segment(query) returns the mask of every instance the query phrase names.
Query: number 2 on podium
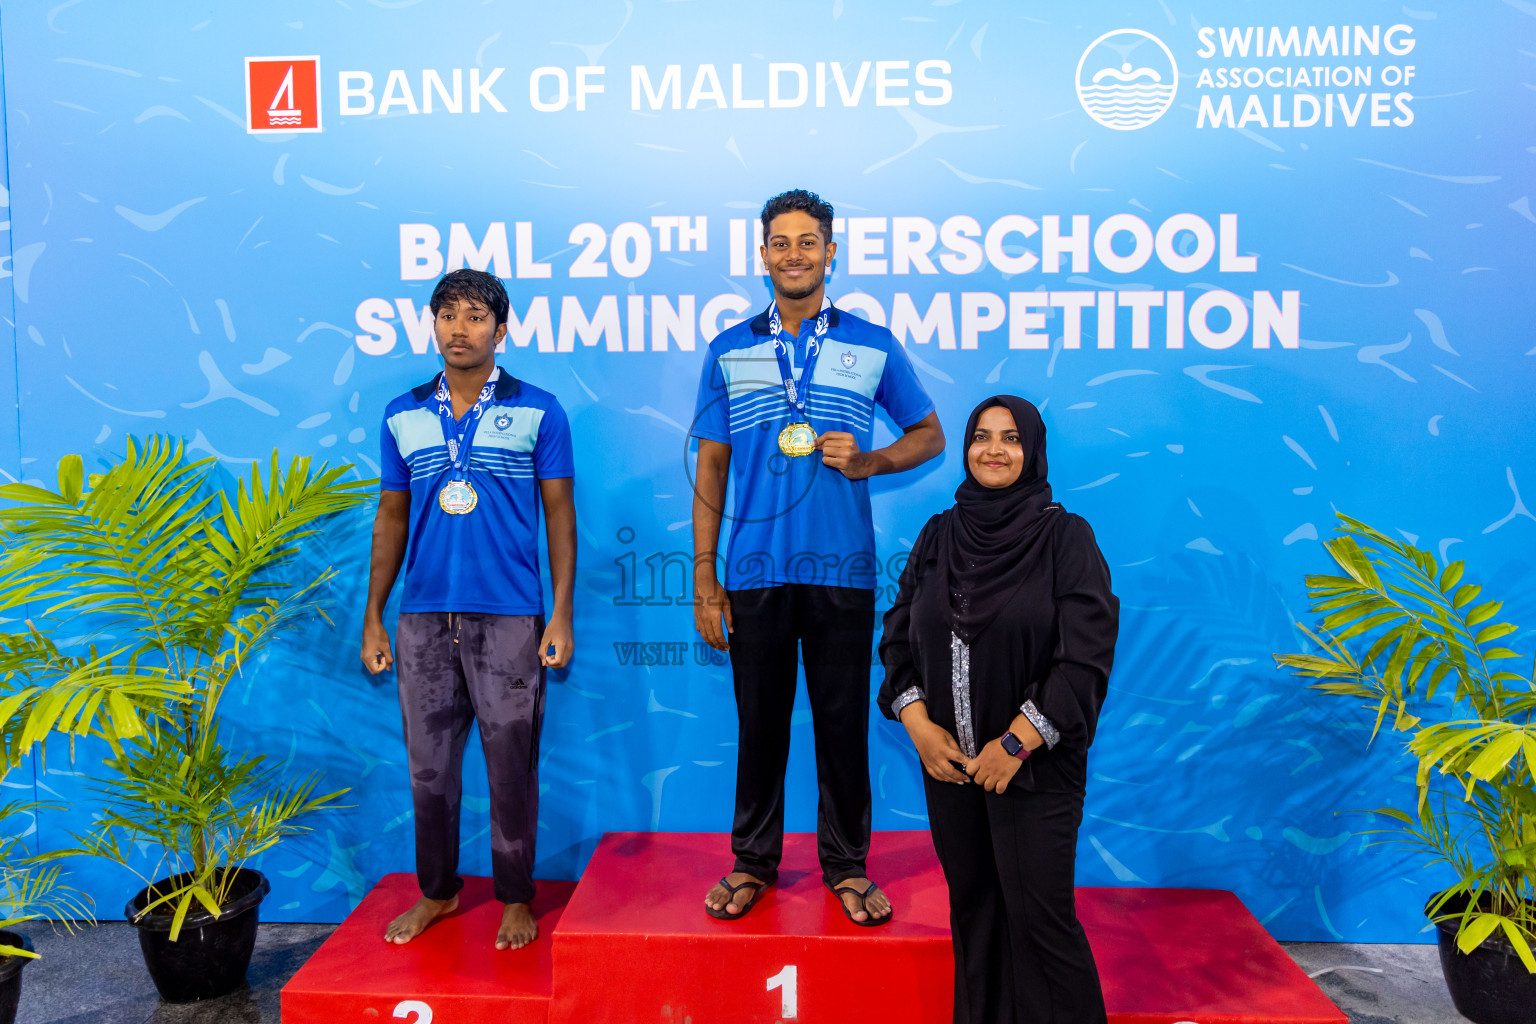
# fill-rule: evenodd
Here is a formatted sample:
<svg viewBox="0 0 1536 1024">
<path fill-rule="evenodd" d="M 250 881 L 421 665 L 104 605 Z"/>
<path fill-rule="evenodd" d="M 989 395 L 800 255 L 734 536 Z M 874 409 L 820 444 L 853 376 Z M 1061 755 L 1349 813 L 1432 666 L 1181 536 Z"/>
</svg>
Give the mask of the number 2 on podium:
<svg viewBox="0 0 1536 1024">
<path fill-rule="evenodd" d="M 797 1018 L 798 1002 L 797 966 L 787 965 L 776 975 L 767 979 L 766 991 L 781 990 L 781 1020 L 793 1020 Z"/>
<path fill-rule="evenodd" d="M 395 1006 L 393 1012 L 393 1017 L 403 1019 L 415 1015 L 409 1024 L 432 1024 L 433 1018 L 433 1010 L 426 1002 L 418 1000 L 403 1000 Z"/>
</svg>

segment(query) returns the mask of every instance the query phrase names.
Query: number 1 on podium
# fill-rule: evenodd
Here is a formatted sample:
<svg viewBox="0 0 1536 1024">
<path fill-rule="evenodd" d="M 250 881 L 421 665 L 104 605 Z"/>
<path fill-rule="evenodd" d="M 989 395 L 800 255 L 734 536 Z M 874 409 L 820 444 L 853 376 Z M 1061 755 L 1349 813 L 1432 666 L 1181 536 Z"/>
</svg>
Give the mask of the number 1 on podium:
<svg viewBox="0 0 1536 1024">
<path fill-rule="evenodd" d="M 797 1016 L 798 1003 L 797 966 L 787 965 L 776 975 L 766 980 L 766 991 L 781 990 L 781 1020 L 794 1020 Z"/>
</svg>

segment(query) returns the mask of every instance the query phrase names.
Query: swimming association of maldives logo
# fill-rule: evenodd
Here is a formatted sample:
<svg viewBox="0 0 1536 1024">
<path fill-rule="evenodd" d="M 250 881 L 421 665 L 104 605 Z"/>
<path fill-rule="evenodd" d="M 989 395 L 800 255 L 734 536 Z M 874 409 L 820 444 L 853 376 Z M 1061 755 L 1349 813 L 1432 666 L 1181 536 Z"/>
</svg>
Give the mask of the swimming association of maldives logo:
<svg viewBox="0 0 1536 1024">
<path fill-rule="evenodd" d="M 319 56 L 295 57 L 246 57 L 246 112 L 248 133 L 285 132 L 321 132 Z"/>
<path fill-rule="evenodd" d="M 1177 89 L 1177 67 L 1171 51 L 1159 38 L 1143 30 L 1126 28 L 1104 33 L 1088 46 L 1078 63 L 1076 77 L 1077 96 L 1085 111 L 1099 124 L 1115 130 L 1125 131 L 1143 128 L 1158 120 L 1171 106 Z"/>
</svg>

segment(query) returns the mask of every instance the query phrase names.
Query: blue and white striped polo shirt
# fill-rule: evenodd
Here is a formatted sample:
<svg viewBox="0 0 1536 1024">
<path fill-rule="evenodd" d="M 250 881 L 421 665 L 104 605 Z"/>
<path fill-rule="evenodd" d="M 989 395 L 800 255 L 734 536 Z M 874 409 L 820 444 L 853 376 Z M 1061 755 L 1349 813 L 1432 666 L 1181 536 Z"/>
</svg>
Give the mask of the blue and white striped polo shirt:
<svg viewBox="0 0 1536 1024">
<path fill-rule="evenodd" d="M 853 481 L 822 463 L 820 451 L 801 457 L 786 457 L 778 448 L 778 434 L 791 420 L 766 312 L 726 330 L 710 344 L 701 377 L 692 436 L 730 444 L 734 502 L 725 568 L 725 587 L 735 590 L 797 582 L 872 589 L 876 586 L 875 546 L 867 480 Z M 935 410 L 905 351 L 888 330 L 833 307 L 806 401 L 808 419 L 817 434 L 834 430 L 853 434 L 863 452 L 872 450 L 875 405 L 883 407 L 901 430 L 913 426 Z M 806 344 L 815 327 L 815 317 L 803 320 L 797 337 L 784 332 L 785 343 L 793 347 L 796 371 L 805 364 Z"/>
<path fill-rule="evenodd" d="M 411 492 L 409 531 L 405 559 L 401 612 L 474 612 L 514 615 L 542 615 L 538 530 L 541 504 L 538 480 L 574 476 L 569 423 L 555 396 L 501 371 L 490 406 L 484 410 L 473 440 L 468 476 L 480 500 L 471 513 L 451 516 L 439 507 L 437 495 L 448 478 L 450 461 L 441 426 L 435 394 L 440 376 L 391 401 L 385 410 L 381 441 L 381 489 Z"/>
</svg>

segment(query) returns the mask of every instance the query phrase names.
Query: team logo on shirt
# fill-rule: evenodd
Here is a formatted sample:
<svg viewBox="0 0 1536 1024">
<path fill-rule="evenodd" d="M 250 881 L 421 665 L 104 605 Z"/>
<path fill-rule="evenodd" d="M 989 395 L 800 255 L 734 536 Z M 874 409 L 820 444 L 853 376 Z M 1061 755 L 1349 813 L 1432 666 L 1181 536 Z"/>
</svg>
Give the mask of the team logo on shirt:
<svg viewBox="0 0 1536 1024">
<path fill-rule="evenodd" d="M 839 359 L 839 365 L 834 365 L 830 370 L 831 376 L 847 381 L 854 382 L 862 380 L 866 373 L 857 369 L 858 359 L 857 353 L 850 349 L 842 352 Z"/>
<path fill-rule="evenodd" d="M 502 414 L 496 417 L 493 422 L 495 427 L 498 431 L 506 431 L 510 426 L 512 422 L 510 415 Z"/>
</svg>

